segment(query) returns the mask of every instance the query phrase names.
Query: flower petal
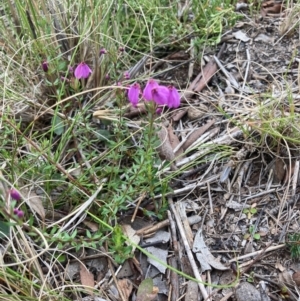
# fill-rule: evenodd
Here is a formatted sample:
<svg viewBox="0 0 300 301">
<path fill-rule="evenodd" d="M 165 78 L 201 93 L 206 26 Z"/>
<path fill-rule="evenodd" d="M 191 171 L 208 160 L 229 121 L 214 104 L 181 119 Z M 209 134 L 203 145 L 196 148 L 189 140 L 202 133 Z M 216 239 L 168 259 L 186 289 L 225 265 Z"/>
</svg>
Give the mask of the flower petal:
<svg viewBox="0 0 300 301">
<path fill-rule="evenodd" d="M 144 89 L 143 94 L 143 98 L 148 101 L 149 101 L 153 100 L 152 95 L 152 89 L 158 86 L 159 86 L 157 82 L 153 79 L 149 79 Z"/>
<path fill-rule="evenodd" d="M 90 74 L 91 72 L 92 74 L 92 71 L 88 65 L 84 62 L 81 62 L 76 68 L 74 72 L 75 77 L 78 79 L 84 78 L 88 78 Z"/>
<path fill-rule="evenodd" d="M 140 89 L 140 85 L 137 83 L 135 83 L 131 85 L 128 91 L 128 98 L 132 105 L 135 107 L 137 106 L 139 99 Z"/>
<path fill-rule="evenodd" d="M 154 88 L 151 91 L 152 96 L 152 100 L 156 102 L 159 105 L 168 105 L 169 94 L 169 90 L 167 87 L 163 86 L 158 86 Z"/>
<path fill-rule="evenodd" d="M 170 108 L 178 108 L 180 105 L 180 96 L 176 88 L 172 86 L 170 86 L 168 87 L 169 91 L 168 106 Z"/>
</svg>

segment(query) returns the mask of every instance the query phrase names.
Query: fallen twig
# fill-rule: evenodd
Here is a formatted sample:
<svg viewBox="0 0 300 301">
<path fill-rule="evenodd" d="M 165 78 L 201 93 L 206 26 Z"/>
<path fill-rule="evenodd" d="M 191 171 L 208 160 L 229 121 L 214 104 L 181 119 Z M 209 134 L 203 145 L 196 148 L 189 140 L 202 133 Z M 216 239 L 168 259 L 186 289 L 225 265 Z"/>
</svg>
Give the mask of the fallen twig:
<svg viewBox="0 0 300 301">
<path fill-rule="evenodd" d="M 177 226 L 184 244 L 185 249 L 189 260 L 194 273 L 195 278 L 199 281 L 198 285 L 204 300 L 210 300 L 204 285 L 202 282 L 203 281 L 199 272 L 199 268 L 197 266 L 190 248 L 186 238 L 185 234 L 180 218 L 177 213 L 175 209 L 175 207 L 172 198 L 168 198 L 169 205 L 177 223 Z"/>
</svg>

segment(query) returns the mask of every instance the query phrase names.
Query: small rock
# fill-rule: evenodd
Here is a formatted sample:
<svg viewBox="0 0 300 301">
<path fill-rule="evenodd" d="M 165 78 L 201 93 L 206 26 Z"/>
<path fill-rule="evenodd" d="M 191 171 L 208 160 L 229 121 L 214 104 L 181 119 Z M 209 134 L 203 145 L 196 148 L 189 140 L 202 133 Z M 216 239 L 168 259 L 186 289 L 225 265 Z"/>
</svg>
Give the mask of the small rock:
<svg viewBox="0 0 300 301">
<path fill-rule="evenodd" d="M 237 301 L 255 301 L 260 300 L 260 294 L 258 290 L 251 284 L 247 282 L 243 282 L 237 287 L 236 292 L 235 291 Z"/>
</svg>

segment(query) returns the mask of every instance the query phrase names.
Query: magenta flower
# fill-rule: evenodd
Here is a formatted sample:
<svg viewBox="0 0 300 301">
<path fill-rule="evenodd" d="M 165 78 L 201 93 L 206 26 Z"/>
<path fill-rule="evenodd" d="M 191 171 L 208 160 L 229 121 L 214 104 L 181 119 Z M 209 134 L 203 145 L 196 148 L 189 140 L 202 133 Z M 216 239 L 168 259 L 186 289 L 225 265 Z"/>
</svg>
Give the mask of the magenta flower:
<svg viewBox="0 0 300 301">
<path fill-rule="evenodd" d="M 162 113 L 163 109 L 162 107 L 158 107 L 156 110 L 156 114 L 159 115 Z"/>
<path fill-rule="evenodd" d="M 78 79 L 84 78 L 88 78 L 90 74 L 91 72 L 92 74 L 92 71 L 88 65 L 84 62 L 81 62 L 76 68 L 74 72 L 75 77 Z"/>
<path fill-rule="evenodd" d="M 106 54 L 107 52 L 108 51 L 104 48 L 101 48 L 100 51 L 100 55 Z"/>
<path fill-rule="evenodd" d="M 22 210 L 18 210 L 18 213 L 17 214 L 18 218 L 23 218 L 24 216 L 24 212 Z"/>
<path fill-rule="evenodd" d="M 124 78 L 127 80 L 131 79 L 130 78 L 130 74 L 127 70 L 125 73 L 124 71 Z"/>
<path fill-rule="evenodd" d="M 18 209 L 19 208 L 14 208 L 13 211 L 14 214 L 17 215 L 18 218 L 22 218 L 24 216 L 24 212 L 23 211 Z"/>
<path fill-rule="evenodd" d="M 21 200 L 21 196 L 20 193 L 15 189 L 13 188 L 9 190 L 9 191 L 11 198 L 17 201 L 20 201 Z"/>
<path fill-rule="evenodd" d="M 45 73 L 49 72 L 48 71 L 48 63 L 45 59 L 42 63 L 42 68 Z"/>
<path fill-rule="evenodd" d="M 138 103 L 139 99 L 140 89 L 140 85 L 137 83 L 132 84 L 129 88 L 128 92 L 128 96 L 129 100 L 134 107 L 136 107 Z"/>
<path fill-rule="evenodd" d="M 149 101 L 153 100 L 152 91 L 155 88 L 159 86 L 157 82 L 153 79 L 149 79 L 144 89 L 143 94 L 143 98 L 148 101 Z"/>
<path fill-rule="evenodd" d="M 180 105 L 180 96 L 176 88 L 172 86 L 169 86 L 168 89 L 169 89 L 169 93 L 168 104 L 167 104 L 169 108 L 178 108 Z"/>
<path fill-rule="evenodd" d="M 156 104 L 161 105 L 168 105 L 169 96 L 170 92 L 168 88 L 164 86 L 157 86 L 151 90 L 152 94 L 152 99 Z"/>
</svg>

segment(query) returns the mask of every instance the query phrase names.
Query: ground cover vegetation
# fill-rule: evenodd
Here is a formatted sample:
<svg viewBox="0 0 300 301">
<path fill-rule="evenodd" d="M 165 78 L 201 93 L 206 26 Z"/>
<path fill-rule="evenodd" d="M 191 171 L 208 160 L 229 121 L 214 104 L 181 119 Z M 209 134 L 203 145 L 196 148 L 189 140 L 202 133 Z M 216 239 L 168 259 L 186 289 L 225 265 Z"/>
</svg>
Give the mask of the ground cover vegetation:
<svg viewBox="0 0 300 301">
<path fill-rule="evenodd" d="M 65 275 L 66 266 L 73 261 L 82 262 L 82 255 L 91 250 L 100 251 L 108 260 L 111 271 L 133 258 L 135 249 L 156 260 L 161 261 L 139 246 L 121 225 L 125 218 L 138 216 L 154 224 L 167 219 L 171 196 L 179 186 L 178 178 L 198 168 L 206 175 L 215 164 L 225 167 L 219 182 L 226 183 L 232 176 L 235 164 L 239 159 L 265 157 L 267 162 L 274 158 L 277 173 L 283 168 L 281 156 L 291 169 L 292 162 L 297 156 L 300 140 L 298 124 L 299 118 L 288 73 L 294 63 L 293 57 L 286 73 L 282 75 L 285 93 L 279 97 L 275 92 L 282 91 L 281 83 L 276 80 L 260 94 L 238 95 L 245 105 L 242 109 L 211 102 L 215 111 L 206 118 L 218 118 L 239 131 L 239 142 L 243 145 L 246 155 L 238 156 L 240 149 L 227 143 L 211 143 L 208 136 L 199 141 L 195 140 L 179 155 L 166 140 L 172 117 L 183 108 L 197 107 L 186 92 L 195 76 L 188 71 L 187 62 L 195 64 L 202 69 L 205 49 L 217 53 L 223 35 L 244 17 L 232 1 L 200 1 L 176 2 L 160 0 L 151 1 L 121 0 L 112 1 L 84 0 L 74 1 L 4 0 L 0 7 L 0 51 L 1 141 L 0 156 L 1 206 L 0 231 L 1 235 L 0 300 L 78 300 L 94 294 L 92 287 L 97 290 L 97 295 L 105 300 L 113 299 L 99 281 L 88 282 L 91 271 L 86 275 L 82 267 L 77 281 Z M 192 53 L 192 59 L 180 61 L 176 68 L 184 67 L 180 81 L 171 76 L 163 76 L 174 72 L 172 64 L 163 65 L 167 56 L 173 53 Z M 157 294 L 152 283 L 136 284 L 137 300 L 147 292 L 147 300 L 152 300 Z M 256 224 L 248 224 L 244 233 L 245 241 L 263 240 Z M 298 245 L 299 236 L 291 232 L 288 241 L 293 258 L 300 253 Z M 254 205 L 240 209 L 250 221 L 264 211 Z M 173 267 L 173 271 L 183 277 L 207 284 L 179 269 Z M 250 16 L 261 11 L 255 2 L 250 1 Z M 237 283 L 240 275 L 237 271 L 236 277 L 224 286 L 229 288 Z M 286 3 L 285 7 L 293 12 L 299 8 L 297 4 Z M 192 160 L 177 161 L 187 155 L 199 154 Z M 119 298 L 129 300 L 118 284 Z M 214 82 L 209 91 L 215 95 L 218 84 Z M 281 29 L 288 33 L 291 27 L 287 26 Z M 222 288 L 222 284 L 208 285 Z"/>
</svg>

